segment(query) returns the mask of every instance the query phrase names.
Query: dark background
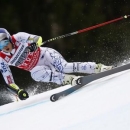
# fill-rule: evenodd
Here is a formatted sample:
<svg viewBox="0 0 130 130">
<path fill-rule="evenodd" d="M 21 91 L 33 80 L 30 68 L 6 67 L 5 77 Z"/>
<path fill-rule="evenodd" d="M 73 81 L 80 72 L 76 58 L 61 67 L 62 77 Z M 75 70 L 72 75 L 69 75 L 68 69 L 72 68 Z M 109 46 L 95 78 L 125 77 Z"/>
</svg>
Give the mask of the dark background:
<svg viewBox="0 0 130 130">
<path fill-rule="evenodd" d="M 126 0 L 25 0 L 19 0 L 15 1 L 7 0 L 0 0 L 0 27 L 5 28 L 9 31 L 11 35 L 20 32 L 25 32 L 42 36 L 44 41 L 64 34 L 73 32 L 95 25 L 114 19 L 118 18 L 125 15 L 128 15 L 130 11 L 130 1 Z M 129 60 L 130 51 L 130 18 L 128 18 L 95 29 L 69 37 L 53 41 L 44 45 L 44 46 L 53 48 L 60 52 L 68 62 L 79 61 L 93 61 L 99 63 L 99 62 L 108 65 L 112 65 L 116 64 L 125 60 Z M 37 83 L 31 79 L 29 72 L 24 71 L 17 68 L 11 67 L 15 82 L 22 88 L 25 88 L 31 95 L 35 94 L 58 87 L 57 85 L 53 84 L 41 83 Z M 12 100 L 10 93 L 6 90 L 2 75 L 0 75 L 0 105 L 13 101 Z"/>
</svg>

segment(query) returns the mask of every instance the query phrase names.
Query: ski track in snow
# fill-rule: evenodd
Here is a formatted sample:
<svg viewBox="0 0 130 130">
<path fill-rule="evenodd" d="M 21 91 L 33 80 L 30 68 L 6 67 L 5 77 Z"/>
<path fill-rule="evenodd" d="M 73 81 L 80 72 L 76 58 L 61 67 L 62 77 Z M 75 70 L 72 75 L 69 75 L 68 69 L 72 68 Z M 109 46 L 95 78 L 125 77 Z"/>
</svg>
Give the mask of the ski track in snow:
<svg viewBox="0 0 130 130">
<path fill-rule="evenodd" d="M 15 102 L 4 105 L 0 107 L 0 120 L 1 124 L 0 128 L 3 130 L 11 130 L 9 129 L 18 130 L 129 130 L 130 128 L 130 74 L 130 70 L 122 72 L 102 78 L 92 82 L 75 92 L 60 100 L 56 102 L 51 102 L 49 99 L 51 95 L 55 93 L 71 87 L 70 85 L 69 85 L 52 90 L 33 96 L 28 99 L 24 101 Z"/>
</svg>

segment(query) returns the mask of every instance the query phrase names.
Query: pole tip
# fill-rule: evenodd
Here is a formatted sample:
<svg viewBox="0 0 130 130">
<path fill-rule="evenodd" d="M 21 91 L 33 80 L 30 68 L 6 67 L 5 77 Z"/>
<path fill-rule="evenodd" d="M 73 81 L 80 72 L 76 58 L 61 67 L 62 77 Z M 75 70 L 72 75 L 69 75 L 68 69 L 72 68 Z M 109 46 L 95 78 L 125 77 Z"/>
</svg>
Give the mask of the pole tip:
<svg viewBox="0 0 130 130">
<path fill-rule="evenodd" d="M 127 18 L 129 16 L 125 15 L 124 18 Z"/>
</svg>

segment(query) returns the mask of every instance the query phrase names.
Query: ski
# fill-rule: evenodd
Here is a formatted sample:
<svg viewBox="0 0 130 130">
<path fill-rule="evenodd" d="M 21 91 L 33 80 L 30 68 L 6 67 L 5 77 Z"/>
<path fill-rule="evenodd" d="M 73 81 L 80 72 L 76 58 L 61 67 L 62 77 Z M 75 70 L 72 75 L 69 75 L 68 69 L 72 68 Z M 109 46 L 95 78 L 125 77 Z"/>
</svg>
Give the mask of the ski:
<svg viewBox="0 0 130 130">
<path fill-rule="evenodd" d="M 122 71 L 130 69 L 130 64 L 126 64 L 126 65 L 121 66 L 113 68 L 113 69 L 99 73 L 90 75 L 89 76 L 85 76 L 78 79 L 78 85 L 76 85 L 72 87 L 58 93 L 56 93 L 52 95 L 51 95 L 50 99 L 53 103 L 54 102 L 70 94 L 79 89 L 85 85 L 93 81 L 107 76 L 120 72 L 122 72 Z"/>
</svg>

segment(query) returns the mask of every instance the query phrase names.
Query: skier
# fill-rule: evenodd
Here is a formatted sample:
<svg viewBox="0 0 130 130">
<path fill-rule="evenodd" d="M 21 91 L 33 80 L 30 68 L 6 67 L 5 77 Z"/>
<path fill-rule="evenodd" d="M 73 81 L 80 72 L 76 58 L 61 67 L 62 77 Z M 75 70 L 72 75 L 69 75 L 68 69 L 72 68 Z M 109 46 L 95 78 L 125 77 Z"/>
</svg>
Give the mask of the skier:
<svg viewBox="0 0 130 130">
<path fill-rule="evenodd" d="M 9 66 L 15 66 L 19 68 L 30 72 L 31 73 L 31 77 L 36 81 L 45 82 L 52 82 L 63 85 L 67 84 L 71 84 L 73 85 L 77 82 L 75 82 L 78 77 L 74 75 L 68 74 L 77 72 L 82 73 L 87 73 L 89 74 L 101 72 L 106 70 L 110 70 L 113 66 L 106 66 L 102 64 L 97 64 L 94 62 L 74 62 L 70 63 L 65 60 L 56 50 L 50 48 L 44 47 L 40 47 L 42 44 L 42 37 L 40 36 L 30 34 L 23 32 L 19 32 L 11 36 L 7 30 L 3 28 L 0 28 L 0 69 L 6 83 L 7 84 L 7 88 L 13 92 L 17 95 L 18 95 L 19 99 L 24 100 L 28 98 L 29 97 L 28 93 L 24 90 L 19 88 L 15 83 L 10 69 Z"/>
</svg>

